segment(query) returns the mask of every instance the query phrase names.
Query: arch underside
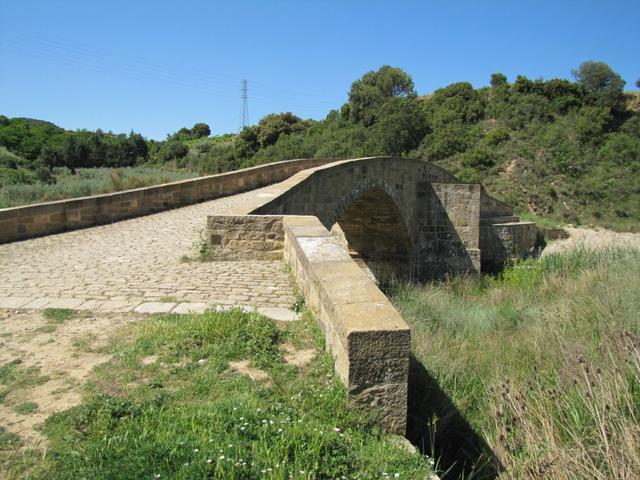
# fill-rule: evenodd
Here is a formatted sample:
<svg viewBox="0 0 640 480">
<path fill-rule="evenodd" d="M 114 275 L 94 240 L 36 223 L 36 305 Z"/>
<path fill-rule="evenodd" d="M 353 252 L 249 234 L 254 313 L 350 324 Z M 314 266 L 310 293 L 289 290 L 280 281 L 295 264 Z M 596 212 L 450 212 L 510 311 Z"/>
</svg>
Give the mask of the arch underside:
<svg viewBox="0 0 640 480">
<path fill-rule="evenodd" d="M 346 246 L 354 259 L 365 264 L 378 281 L 385 282 L 393 278 L 405 279 L 410 277 L 413 269 L 413 250 L 411 241 L 401 213 L 393 201 L 385 191 L 380 188 L 374 188 L 359 195 L 345 208 L 341 212 L 331 230 L 334 235 Z"/>
</svg>

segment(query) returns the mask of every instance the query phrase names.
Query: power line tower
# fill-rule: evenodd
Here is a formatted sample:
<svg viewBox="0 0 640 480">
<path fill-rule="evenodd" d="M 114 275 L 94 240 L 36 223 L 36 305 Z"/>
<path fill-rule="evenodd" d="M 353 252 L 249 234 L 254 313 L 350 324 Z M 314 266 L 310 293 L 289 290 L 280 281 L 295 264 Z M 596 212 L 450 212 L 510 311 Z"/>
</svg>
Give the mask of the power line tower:
<svg viewBox="0 0 640 480">
<path fill-rule="evenodd" d="M 248 90 L 247 83 L 248 83 L 246 79 L 242 79 L 241 82 L 241 123 L 240 130 L 244 129 L 249 124 L 248 101 L 248 93 L 247 95 Z"/>
</svg>

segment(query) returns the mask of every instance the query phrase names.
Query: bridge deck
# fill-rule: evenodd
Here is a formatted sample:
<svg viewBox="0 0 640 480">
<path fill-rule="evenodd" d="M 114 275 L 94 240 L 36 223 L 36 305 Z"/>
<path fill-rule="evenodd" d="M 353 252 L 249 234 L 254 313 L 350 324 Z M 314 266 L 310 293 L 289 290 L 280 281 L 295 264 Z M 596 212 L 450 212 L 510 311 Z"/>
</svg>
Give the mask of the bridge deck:
<svg viewBox="0 0 640 480">
<path fill-rule="evenodd" d="M 260 198 L 262 189 L 164 212 L 101 226 L 7 244 L 0 245 L 0 308 L 68 308 L 107 311 L 129 311 L 144 302 L 168 301 L 171 296 L 178 302 L 287 307 L 293 302 L 293 294 L 283 263 L 277 261 L 185 262 L 182 256 L 196 257 L 200 232 L 205 228 L 207 215 L 244 213 Z"/>
</svg>

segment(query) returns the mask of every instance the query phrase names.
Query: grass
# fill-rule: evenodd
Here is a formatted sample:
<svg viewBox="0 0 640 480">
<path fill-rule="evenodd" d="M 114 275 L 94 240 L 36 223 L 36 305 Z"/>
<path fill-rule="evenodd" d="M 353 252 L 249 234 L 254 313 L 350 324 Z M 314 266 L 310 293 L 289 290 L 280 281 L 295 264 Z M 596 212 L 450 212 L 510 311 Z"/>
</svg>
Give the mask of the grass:
<svg viewBox="0 0 640 480">
<path fill-rule="evenodd" d="M 206 230 L 201 230 L 199 234 L 199 238 L 195 246 L 198 252 L 198 260 L 202 262 L 211 260 L 212 256 L 208 239 L 207 238 L 207 234 Z"/>
<path fill-rule="evenodd" d="M 73 310 L 68 309 L 52 308 L 48 308 L 43 311 L 43 315 L 47 320 L 46 324 L 36 330 L 36 332 L 43 333 L 51 333 L 55 331 L 59 325 L 72 318 L 74 314 Z"/>
<path fill-rule="evenodd" d="M 0 452 L 2 450 L 20 445 L 20 440 L 19 436 L 14 433 L 7 432 L 5 428 L 0 426 Z"/>
<path fill-rule="evenodd" d="M 163 296 L 159 298 L 158 301 L 164 303 L 178 303 L 179 301 L 176 297 L 170 296 Z"/>
<path fill-rule="evenodd" d="M 640 250 L 611 249 L 593 252 L 580 250 L 517 263 L 497 277 L 463 278 L 420 286 L 398 284 L 391 287 L 393 301 L 411 326 L 413 352 L 419 363 L 434 380 L 450 403 L 445 415 L 457 409 L 484 443 L 483 458 L 467 459 L 494 466 L 467 476 L 478 478 L 490 477 L 490 470 L 498 470 L 500 478 L 557 478 L 590 479 L 631 478 L 640 472 L 640 362 L 640 268 Z M 457 433 L 443 424 L 434 426 L 429 434 L 443 445 L 450 444 Z M 425 403 L 424 397 L 412 400 Z"/>
<path fill-rule="evenodd" d="M 43 428 L 48 440 L 47 455 L 32 449 L 0 449 L 0 469 L 4 468 L 10 478 L 103 479 L 290 479 L 386 478 L 426 478 L 432 469 L 427 458 L 406 452 L 394 438 L 380 433 L 373 419 L 347 407 L 344 387 L 333 375 L 332 360 L 323 350 L 320 330 L 307 312 L 304 321 L 280 324 L 257 314 L 233 310 L 186 316 L 167 315 L 151 317 L 123 328 L 112 345 L 112 360 L 96 369 L 81 405 L 50 417 Z M 299 368 L 284 363 L 281 351 L 284 342 L 302 348 L 316 347 L 319 353 L 311 363 Z M 229 361 L 246 359 L 269 375 L 269 380 L 261 383 L 228 369 Z M 158 360 L 150 363 L 141 360 L 156 355 Z"/>
<path fill-rule="evenodd" d="M 18 414 L 22 415 L 26 415 L 35 412 L 38 408 L 38 404 L 34 402 L 22 402 L 15 406 L 14 409 Z"/>
<path fill-rule="evenodd" d="M 206 229 L 203 229 L 199 232 L 197 240 L 193 243 L 193 247 L 195 254 L 194 256 L 183 255 L 179 258 L 181 263 L 187 263 L 195 261 L 204 262 L 211 261 L 213 258 L 207 235 Z M 220 261 L 224 260 L 223 255 L 217 255 L 216 260 Z"/>
<path fill-rule="evenodd" d="M 4 185 L 0 187 L 0 208 L 4 208 L 22 205 L 63 199 L 80 197 L 137 188 L 191 178 L 198 175 L 192 172 L 167 170 L 151 167 L 129 167 L 116 169 L 108 168 L 96 168 L 78 169 L 74 175 L 64 168 L 54 168 L 55 183 L 51 184 L 43 183 Z"/>
<path fill-rule="evenodd" d="M 20 368 L 21 361 L 17 359 L 6 363 L 0 367 L 0 385 L 4 386 L 3 391 L 8 392 L 14 389 L 22 389 L 27 387 L 36 386 L 46 382 L 48 377 L 40 375 L 40 369 L 37 367 Z M 0 402 L 3 397 L 0 392 Z M 6 398 L 6 392 L 4 396 Z"/>
<path fill-rule="evenodd" d="M 522 212 L 515 212 L 519 217 L 521 221 L 527 221 L 536 223 L 540 228 L 549 229 L 561 228 L 565 226 L 567 222 L 564 222 L 550 216 L 536 215 L 528 211 L 524 211 Z"/>
<path fill-rule="evenodd" d="M 49 323 L 61 324 L 73 317 L 74 311 L 70 309 L 58 308 L 48 308 L 43 311 L 43 316 L 47 319 Z"/>
<path fill-rule="evenodd" d="M 21 360 L 16 359 L 0 366 L 0 404 L 10 406 L 19 414 L 29 414 L 36 410 L 38 406 L 29 402 L 21 402 L 22 398 L 21 392 L 27 389 L 32 388 L 47 382 L 50 378 L 40 374 L 40 368 L 36 367 L 21 367 Z M 3 441 L 9 438 L 0 426 L 0 452 L 2 448 Z M 2 464 L 0 461 L 0 468 Z"/>
<path fill-rule="evenodd" d="M 306 302 L 304 296 L 300 291 L 296 291 L 295 294 L 295 298 L 293 303 L 290 308 L 290 309 L 296 313 L 301 313 L 305 310 Z"/>
</svg>

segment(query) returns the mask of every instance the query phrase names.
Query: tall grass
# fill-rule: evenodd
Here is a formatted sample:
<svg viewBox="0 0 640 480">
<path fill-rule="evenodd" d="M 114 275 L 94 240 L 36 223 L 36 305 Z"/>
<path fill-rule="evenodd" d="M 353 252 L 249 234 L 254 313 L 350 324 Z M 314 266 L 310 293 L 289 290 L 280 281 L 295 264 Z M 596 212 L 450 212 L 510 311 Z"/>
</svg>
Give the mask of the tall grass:
<svg viewBox="0 0 640 480">
<path fill-rule="evenodd" d="M 55 183 L 48 184 L 40 182 L 31 184 L 0 185 L 0 208 L 4 208 L 22 205 L 112 192 L 181 180 L 196 177 L 196 173 L 184 171 L 175 171 L 149 167 L 129 167 L 120 169 L 102 168 L 77 169 L 75 174 L 71 174 L 69 170 L 65 168 L 54 169 Z"/>
<path fill-rule="evenodd" d="M 518 263 L 505 271 L 501 276 L 459 279 L 419 287 L 403 284 L 392 286 L 391 293 L 394 301 L 413 329 L 413 350 L 418 359 L 494 453 L 500 478 L 632 479 L 640 477 L 640 289 L 640 250 L 610 249 L 595 251 L 579 250 Z"/>
</svg>

